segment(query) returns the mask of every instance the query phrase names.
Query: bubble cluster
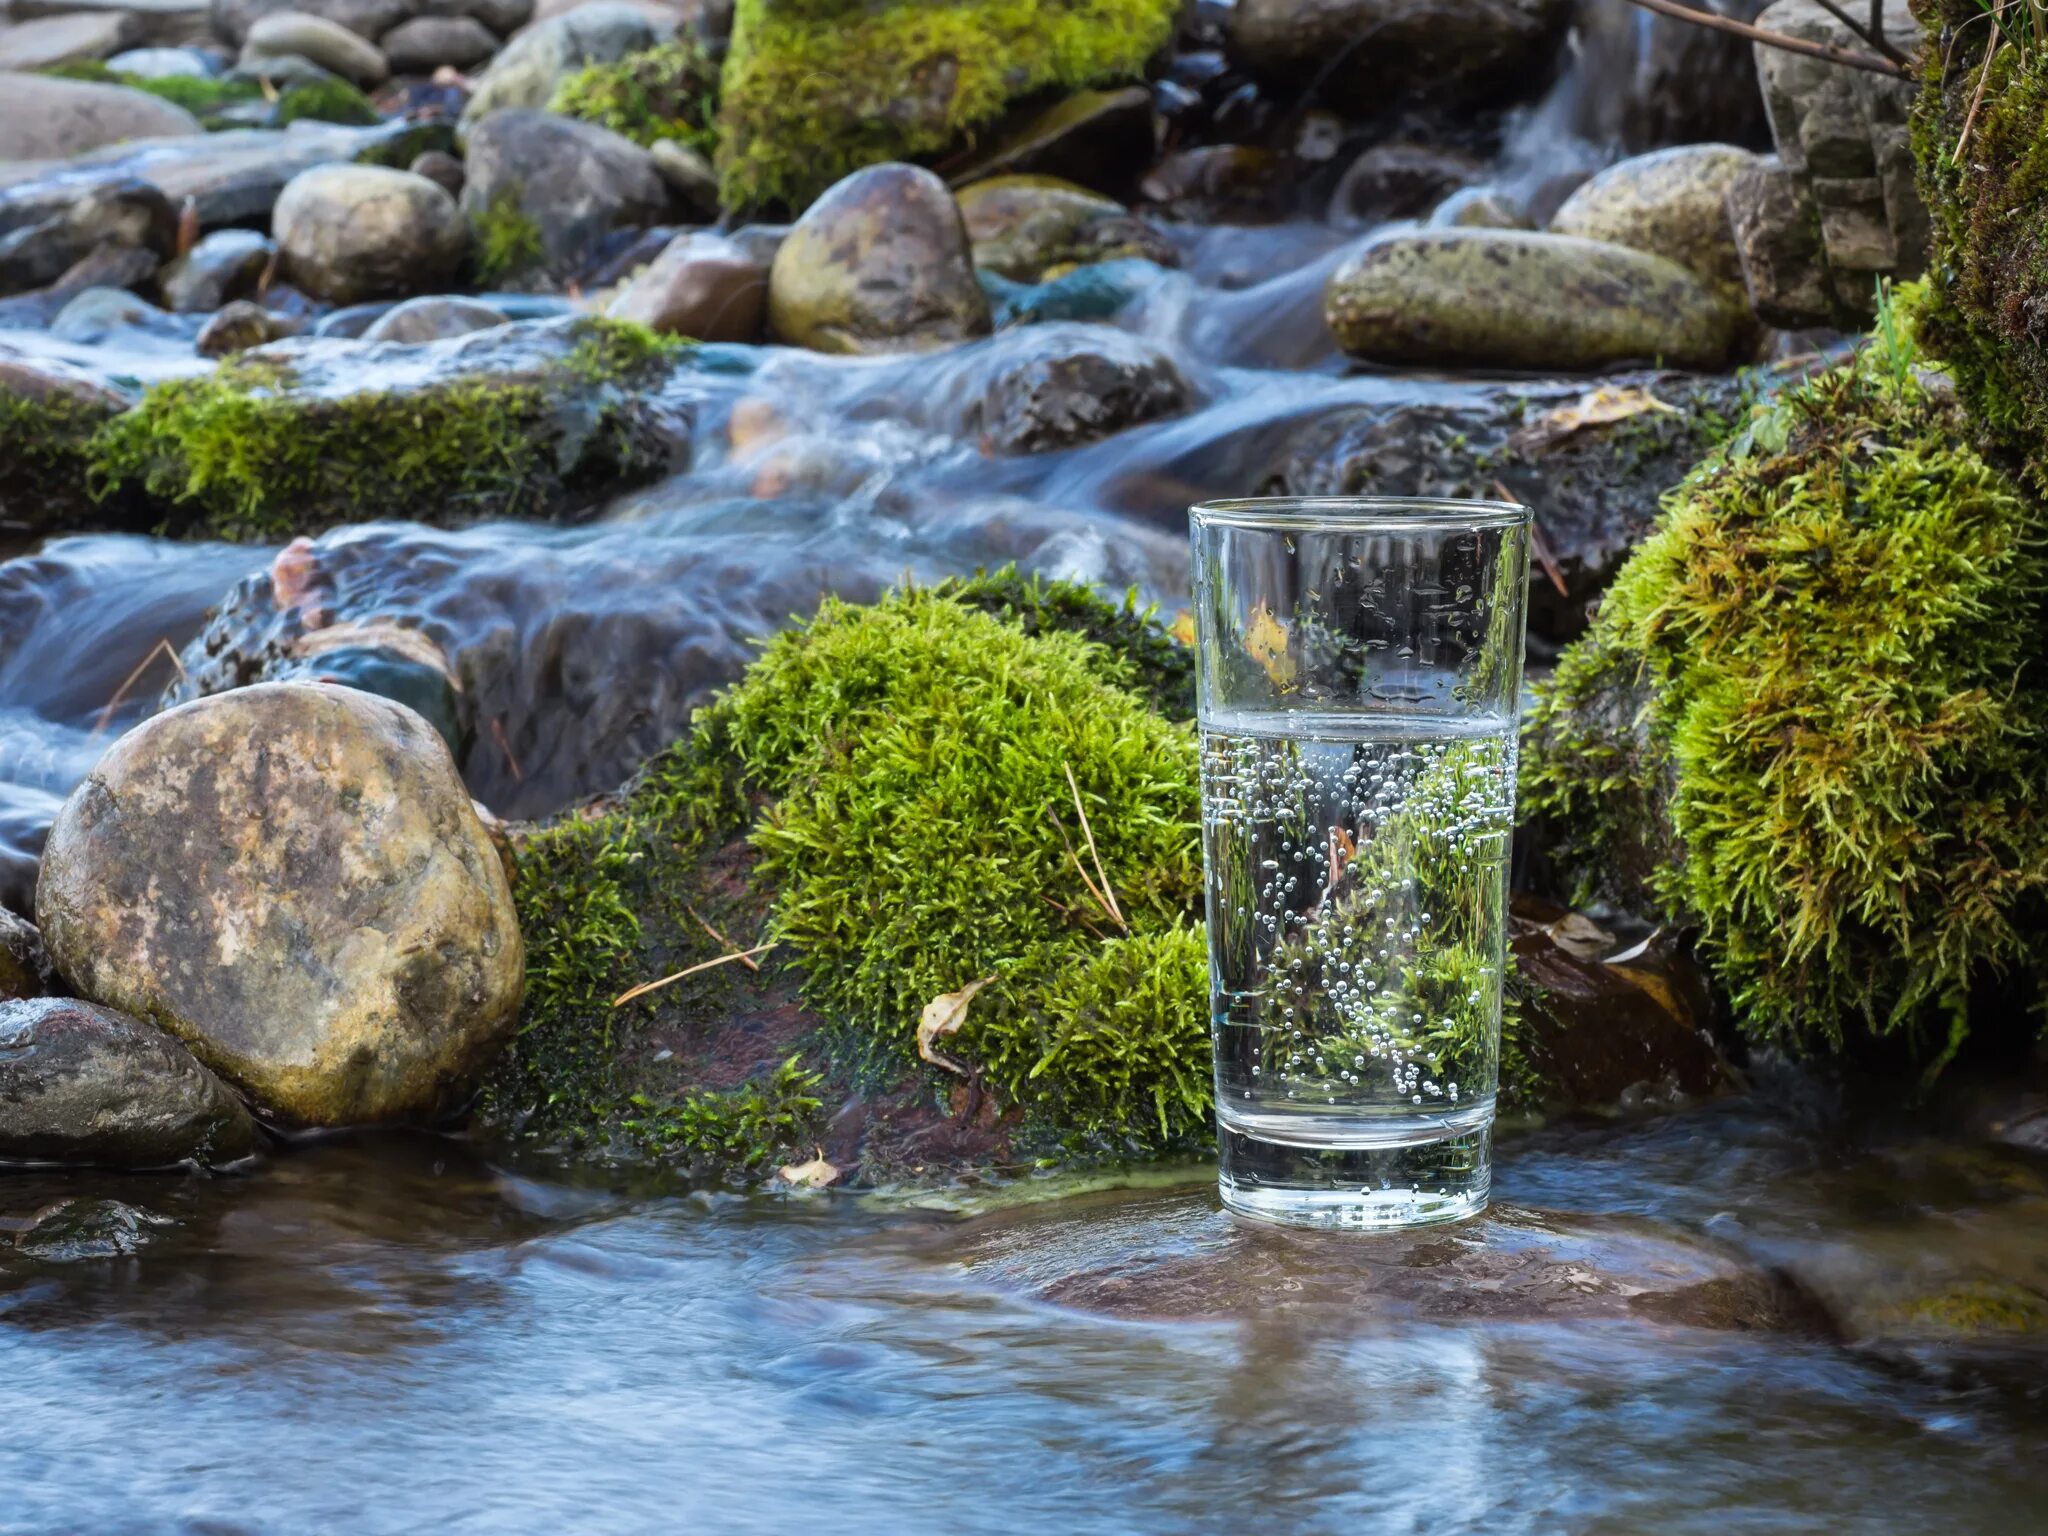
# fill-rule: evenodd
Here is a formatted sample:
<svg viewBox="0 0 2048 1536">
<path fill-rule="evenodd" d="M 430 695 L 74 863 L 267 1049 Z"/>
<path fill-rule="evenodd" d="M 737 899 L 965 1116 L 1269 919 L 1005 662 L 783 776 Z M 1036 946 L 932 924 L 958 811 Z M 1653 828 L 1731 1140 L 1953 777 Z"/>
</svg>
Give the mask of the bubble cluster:
<svg viewBox="0 0 2048 1536">
<path fill-rule="evenodd" d="M 1416 1110 L 1427 1113 L 1490 1098 L 1497 1073 L 1499 988 L 1515 763 L 1513 732 L 1464 733 L 1374 721 L 1283 735 L 1256 719 L 1204 728 L 1202 762 L 1220 1098 L 1226 1114 Z"/>
</svg>

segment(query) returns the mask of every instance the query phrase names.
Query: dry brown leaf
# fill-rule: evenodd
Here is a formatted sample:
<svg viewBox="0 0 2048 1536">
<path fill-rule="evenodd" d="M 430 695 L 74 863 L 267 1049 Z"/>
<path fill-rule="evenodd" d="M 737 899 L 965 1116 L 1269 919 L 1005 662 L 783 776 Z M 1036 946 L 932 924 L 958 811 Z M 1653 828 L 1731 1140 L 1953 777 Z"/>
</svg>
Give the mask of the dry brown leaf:
<svg viewBox="0 0 2048 1536">
<path fill-rule="evenodd" d="M 1548 927 L 1547 934 L 1560 948 L 1582 960 L 1596 961 L 1612 950 L 1615 943 L 1615 935 L 1584 915 L 1576 912 L 1571 912 Z"/>
<path fill-rule="evenodd" d="M 974 981 L 956 991 L 939 995 L 923 1008 L 917 1032 L 917 1044 L 920 1058 L 964 1076 L 968 1070 L 958 1062 L 933 1049 L 933 1042 L 941 1036 L 955 1033 L 964 1024 L 972 999 L 996 977 L 988 976 Z"/>
<path fill-rule="evenodd" d="M 1514 445 L 1524 451 L 1539 450 L 1553 445 L 1589 427 L 1625 420 L 1649 412 L 1677 413 L 1678 408 L 1654 396 L 1648 390 L 1632 387 L 1602 387 L 1589 391 L 1575 403 L 1546 412 L 1514 433 Z"/>
<path fill-rule="evenodd" d="M 1186 609 L 1176 610 L 1172 623 L 1167 628 L 1168 635 L 1179 644 L 1191 648 L 1195 645 L 1197 636 L 1196 624 L 1193 614 Z"/>
<path fill-rule="evenodd" d="M 842 1170 L 824 1158 L 820 1149 L 810 1161 L 785 1166 L 777 1171 L 782 1182 L 794 1188 L 805 1189 L 824 1189 L 840 1179 Z"/>
<path fill-rule="evenodd" d="M 1245 650 L 1278 686 L 1285 690 L 1293 684 L 1297 674 L 1296 663 L 1288 651 L 1288 632 L 1262 599 L 1253 608 L 1245 633 Z"/>
</svg>

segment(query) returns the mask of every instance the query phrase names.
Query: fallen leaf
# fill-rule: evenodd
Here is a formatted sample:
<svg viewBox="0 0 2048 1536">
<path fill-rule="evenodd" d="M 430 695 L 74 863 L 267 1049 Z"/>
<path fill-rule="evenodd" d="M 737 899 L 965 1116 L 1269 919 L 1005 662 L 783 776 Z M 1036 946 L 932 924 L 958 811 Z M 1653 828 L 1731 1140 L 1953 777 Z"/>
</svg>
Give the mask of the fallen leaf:
<svg viewBox="0 0 2048 1536">
<path fill-rule="evenodd" d="M 995 977 L 989 976 L 972 982 L 956 991 L 939 995 L 923 1008 L 917 1032 L 917 1044 L 920 1058 L 964 1076 L 968 1070 L 961 1064 L 933 1049 L 933 1043 L 938 1037 L 955 1033 L 965 1023 L 970 1002 Z"/>
<path fill-rule="evenodd" d="M 1589 391 L 1578 402 L 1549 411 L 1515 432 L 1512 445 L 1525 452 L 1547 448 L 1587 428 L 1622 421 L 1651 411 L 1678 414 L 1678 409 L 1644 389 L 1632 387 L 1602 387 Z"/>
<path fill-rule="evenodd" d="M 1253 608 L 1245 633 L 1245 649 L 1251 657 L 1283 691 L 1291 687 L 1297 675 L 1296 663 L 1288 652 L 1288 631 L 1261 599 Z"/>
<path fill-rule="evenodd" d="M 1176 611 L 1173 621 L 1168 627 L 1167 632 L 1172 639 L 1184 646 L 1192 647 L 1196 644 L 1197 632 L 1194 616 L 1188 610 L 1182 609 Z"/>
<path fill-rule="evenodd" d="M 1547 928 L 1547 935 L 1562 949 L 1582 960 L 1599 960 L 1615 944 L 1615 936 L 1588 917 L 1572 911 Z"/>
<path fill-rule="evenodd" d="M 823 1189 L 836 1182 L 843 1171 L 824 1158 L 820 1150 L 807 1162 L 785 1166 L 778 1170 L 778 1177 L 786 1184 L 797 1189 Z"/>
</svg>

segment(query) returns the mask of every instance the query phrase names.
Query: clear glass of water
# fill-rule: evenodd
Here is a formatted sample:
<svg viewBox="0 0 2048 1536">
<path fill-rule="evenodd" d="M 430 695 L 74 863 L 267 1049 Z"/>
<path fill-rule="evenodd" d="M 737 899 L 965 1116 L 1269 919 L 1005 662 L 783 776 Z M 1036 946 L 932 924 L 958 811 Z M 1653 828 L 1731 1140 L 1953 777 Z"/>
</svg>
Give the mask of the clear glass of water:
<svg viewBox="0 0 2048 1536">
<path fill-rule="evenodd" d="M 1297 1226 L 1373 1229 L 1455 1220 L 1483 1210 L 1490 1185 L 1490 1131 L 1495 1112 L 1530 511 L 1513 503 L 1381 498 L 1212 501 L 1192 507 L 1203 813 L 1221 1198 L 1235 1212 Z"/>
</svg>

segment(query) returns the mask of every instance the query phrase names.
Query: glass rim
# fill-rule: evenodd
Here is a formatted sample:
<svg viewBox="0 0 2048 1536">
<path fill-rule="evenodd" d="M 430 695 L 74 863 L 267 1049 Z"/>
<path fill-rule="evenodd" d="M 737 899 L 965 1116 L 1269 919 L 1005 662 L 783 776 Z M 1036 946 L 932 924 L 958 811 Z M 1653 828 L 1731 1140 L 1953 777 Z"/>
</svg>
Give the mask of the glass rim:
<svg viewBox="0 0 2048 1536">
<path fill-rule="evenodd" d="M 1377 531 L 1398 532 L 1411 529 L 1493 529 L 1526 526 L 1533 521 L 1533 510 L 1525 504 L 1504 500 L 1360 495 L 1356 496 L 1291 496 L 1224 498 L 1194 503 L 1188 513 L 1197 525 L 1340 532 Z"/>
</svg>

